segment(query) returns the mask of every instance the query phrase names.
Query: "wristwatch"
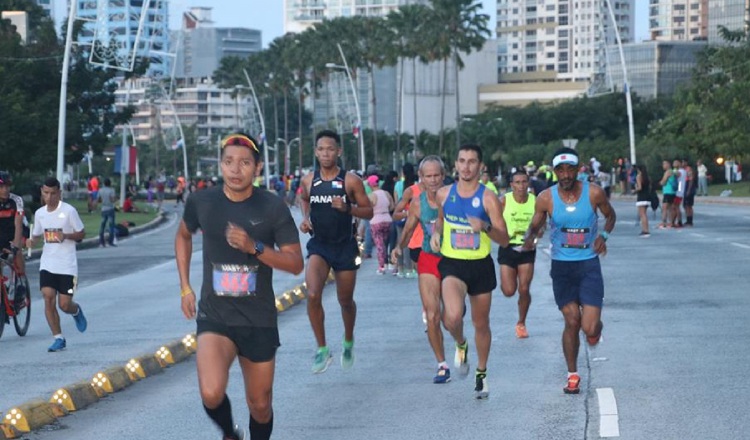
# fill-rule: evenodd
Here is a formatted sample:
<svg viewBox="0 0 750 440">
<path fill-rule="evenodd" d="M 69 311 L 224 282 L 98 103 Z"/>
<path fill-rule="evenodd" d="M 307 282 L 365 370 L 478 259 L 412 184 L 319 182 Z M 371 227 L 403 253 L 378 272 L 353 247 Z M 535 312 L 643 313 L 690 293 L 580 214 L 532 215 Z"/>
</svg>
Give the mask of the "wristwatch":
<svg viewBox="0 0 750 440">
<path fill-rule="evenodd" d="M 487 223 L 487 224 L 484 228 L 483 226 L 483 231 L 486 233 L 490 233 L 492 231 L 492 227 L 493 228 L 491 223 Z"/>
<path fill-rule="evenodd" d="M 262 242 L 258 241 L 255 242 L 254 251 L 255 251 L 253 255 L 256 256 L 262 255 L 265 249 L 265 248 Z"/>
</svg>

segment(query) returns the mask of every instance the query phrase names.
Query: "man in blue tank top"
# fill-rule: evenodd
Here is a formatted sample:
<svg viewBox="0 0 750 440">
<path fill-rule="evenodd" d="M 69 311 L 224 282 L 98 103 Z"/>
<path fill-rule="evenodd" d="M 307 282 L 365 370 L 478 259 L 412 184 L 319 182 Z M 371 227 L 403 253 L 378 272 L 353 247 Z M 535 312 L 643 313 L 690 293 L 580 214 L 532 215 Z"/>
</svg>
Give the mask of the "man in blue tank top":
<svg viewBox="0 0 750 440">
<path fill-rule="evenodd" d="M 576 150 L 564 148 L 556 152 L 553 159 L 554 170 L 559 183 L 542 192 L 537 198 L 534 216 L 525 237 L 524 247 L 532 250 L 534 242 L 549 216 L 550 221 L 551 271 L 555 300 L 564 317 L 565 323 L 562 340 L 564 354 L 568 369 L 567 383 L 563 390 L 567 394 L 578 394 L 580 389 L 580 377 L 577 371 L 577 359 L 580 345 L 579 331 L 583 330 L 591 347 L 599 343 L 602 329 L 601 314 L 604 292 L 602 273 L 598 255 L 606 255 L 606 242 L 616 223 L 616 214 L 602 188 L 576 179 L 579 162 Z M 604 216 L 605 222 L 602 232 L 598 232 L 598 212 Z"/>
<path fill-rule="evenodd" d="M 313 235 L 307 244 L 309 260 L 305 278 L 308 291 L 307 306 L 308 314 L 318 347 L 312 367 L 313 373 L 323 373 L 333 360 L 326 343 L 322 294 L 330 269 L 334 271 L 338 298 L 342 311 L 345 332 L 341 357 L 342 368 L 351 368 L 354 361 L 353 348 L 354 338 L 353 334 L 356 317 L 356 304 L 353 299 L 359 251 L 354 233 L 353 218 L 372 219 L 373 210 L 362 181 L 356 174 L 347 172 L 338 166 L 337 162 L 342 153 L 339 135 L 330 129 L 317 133 L 315 154 L 321 168 L 306 175 L 301 182 L 301 209 L 303 218 L 299 231 Z"/>
<path fill-rule="evenodd" d="M 440 252 L 442 256 L 437 268 L 442 278 L 443 323 L 456 342 L 454 365 L 460 375 L 465 377 L 469 373 L 468 354 L 468 343 L 463 332 L 463 318 L 465 299 L 469 295 L 472 321 L 474 325 L 477 356 L 477 368 L 475 374 L 475 398 L 486 399 L 489 393 L 487 378 L 487 364 L 491 343 L 491 332 L 489 318 L 493 290 L 498 285 L 491 255 L 491 240 L 508 247 L 509 239 L 505 222 L 502 216 L 498 197 L 479 182 L 480 171 L 484 168 L 482 150 L 478 145 L 466 144 L 460 147 L 455 165 L 458 175 L 457 183 L 442 188 L 437 192 L 438 216 L 430 242 L 432 252 Z"/>
</svg>

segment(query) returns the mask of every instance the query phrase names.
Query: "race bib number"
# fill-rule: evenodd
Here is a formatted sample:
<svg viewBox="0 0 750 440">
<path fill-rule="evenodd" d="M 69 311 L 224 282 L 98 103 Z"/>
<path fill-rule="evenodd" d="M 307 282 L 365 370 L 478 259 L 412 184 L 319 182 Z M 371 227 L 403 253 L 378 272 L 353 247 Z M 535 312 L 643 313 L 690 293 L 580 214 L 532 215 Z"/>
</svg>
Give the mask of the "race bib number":
<svg viewBox="0 0 750 440">
<path fill-rule="evenodd" d="M 62 229 L 58 228 L 49 228 L 44 230 L 44 241 L 47 243 L 61 243 L 63 240 L 63 233 Z"/>
<path fill-rule="evenodd" d="M 213 290 L 217 296 L 228 297 L 236 297 L 255 296 L 256 292 L 257 267 L 253 267 L 244 265 L 226 264 L 213 264 Z"/>
<path fill-rule="evenodd" d="M 589 243 L 586 242 L 586 237 L 590 232 L 590 228 L 561 228 L 561 232 L 563 233 L 563 240 L 562 247 L 564 248 L 585 249 L 589 248 Z"/>
<path fill-rule="evenodd" d="M 451 229 L 450 233 L 451 247 L 456 250 L 475 250 L 479 249 L 480 243 L 480 233 L 465 229 Z"/>
</svg>

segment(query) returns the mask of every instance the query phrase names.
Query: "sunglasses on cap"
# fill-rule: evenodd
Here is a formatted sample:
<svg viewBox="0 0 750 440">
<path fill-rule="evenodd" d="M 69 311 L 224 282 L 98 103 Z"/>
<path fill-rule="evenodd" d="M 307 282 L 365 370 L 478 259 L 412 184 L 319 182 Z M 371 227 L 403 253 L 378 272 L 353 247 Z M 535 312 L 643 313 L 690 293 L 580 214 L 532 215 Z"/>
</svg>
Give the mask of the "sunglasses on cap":
<svg viewBox="0 0 750 440">
<path fill-rule="evenodd" d="M 254 142 L 248 137 L 243 135 L 235 134 L 236 135 L 231 135 L 222 140 L 221 147 L 222 149 L 226 147 L 231 145 L 236 146 L 242 146 L 253 149 L 258 153 L 260 153 L 258 148 Z"/>
</svg>

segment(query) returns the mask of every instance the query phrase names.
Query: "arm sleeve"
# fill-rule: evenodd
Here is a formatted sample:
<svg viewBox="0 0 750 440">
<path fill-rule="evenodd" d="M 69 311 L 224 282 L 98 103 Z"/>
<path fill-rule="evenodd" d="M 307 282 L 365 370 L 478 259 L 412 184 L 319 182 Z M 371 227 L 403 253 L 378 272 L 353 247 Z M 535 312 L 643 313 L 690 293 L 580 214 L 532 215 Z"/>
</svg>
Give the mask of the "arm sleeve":
<svg viewBox="0 0 750 440">
<path fill-rule="evenodd" d="M 72 208 L 69 217 L 69 221 L 75 233 L 84 230 L 84 225 L 76 209 Z M 36 224 L 35 227 L 36 229 Z"/>
<path fill-rule="evenodd" d="M 36 214 L 34 216 L 32 235 L 33 236 L 41 236 L 43 233 L 43 228 L 41 224 L 38 220 Z"/>
</svg>

